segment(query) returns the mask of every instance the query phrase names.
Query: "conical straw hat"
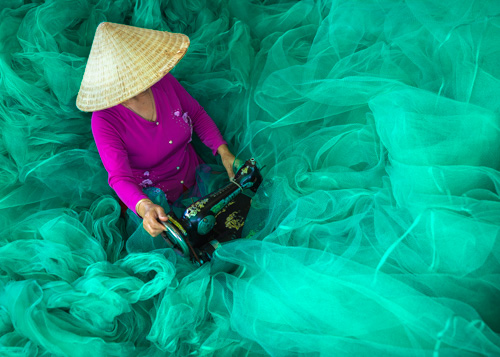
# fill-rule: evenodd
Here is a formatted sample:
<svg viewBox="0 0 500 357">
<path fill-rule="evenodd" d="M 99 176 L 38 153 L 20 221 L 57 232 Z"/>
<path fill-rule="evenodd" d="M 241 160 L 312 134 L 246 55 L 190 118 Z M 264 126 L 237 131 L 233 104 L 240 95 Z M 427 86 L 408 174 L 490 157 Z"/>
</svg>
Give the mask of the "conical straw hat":
<svg viewBox="0 0 500 357">
<path fill-rule="evenodd" d="M 97 28 L 76 103 L 80 110 L 88 112 L 105 109 L 114 106 L 127 100 L 146 90 L 158 81 L 174 67 L 186 53 L 190 43 L 186 35 L 146 29 L 106 22 L 102 22 Z"/>
</svg>

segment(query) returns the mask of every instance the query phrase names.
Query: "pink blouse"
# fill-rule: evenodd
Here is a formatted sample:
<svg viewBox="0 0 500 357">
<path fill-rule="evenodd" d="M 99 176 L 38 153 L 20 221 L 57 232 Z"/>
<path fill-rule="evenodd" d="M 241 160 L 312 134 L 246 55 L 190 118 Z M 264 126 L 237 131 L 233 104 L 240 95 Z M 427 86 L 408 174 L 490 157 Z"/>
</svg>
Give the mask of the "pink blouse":
<svg viewBox="0 0 500 357">
<path fill-rule="evenodd" d="M 92 116 L 92 131 L 102 161 L 109 176 L 108 182 L 123 202 L 135 213 L 135 206 L 140 199 L 147 198 L 141 188 L 156 187 L 164 191 L 169 201 L 175 201 L 182 193 L 185 187 L 192 187 L 195 183 L 195 168 L 202 162 L 191 145 L 193 129 L 203 142 L 216 154 L 219 146 L 226 144 L 214 122 L 196 100 L 192 98 L 174 77 L 170 73 L 151 87 L 155 101 L 157 118 L 157 122 L 149 122 L 120 104 L 110 108 L 94 112 Z"/>
</svg>

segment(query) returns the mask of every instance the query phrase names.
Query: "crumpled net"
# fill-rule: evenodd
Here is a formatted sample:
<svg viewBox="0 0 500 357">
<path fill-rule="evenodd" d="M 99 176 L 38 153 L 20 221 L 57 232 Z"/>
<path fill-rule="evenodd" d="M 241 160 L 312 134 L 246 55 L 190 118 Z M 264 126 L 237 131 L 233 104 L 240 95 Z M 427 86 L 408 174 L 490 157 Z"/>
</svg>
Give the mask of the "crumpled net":
<svg viewBox="0 0 500 357">
<path fill-rule="evenodd" d="M 499 137 L 500 89 L 500 3 L 495 0 L 458 1 L 238 0 L 151 1 L 71 0 L 34 1 L 2 0 L 0 12 L 0 350 L 4 356 L 268 356 L 457 356 L 500 355 Z M 76 110 L 75 101 L 96 27 L 102 20 L 188 34 L 192 46 L 173 73 L 214 119 L 234 153 L 243 158 L 256 157 L 266 179 L 253 199 L 243 238 L 220 247 L 213 262 L 198 268 L 169 248 L 126 254 L 127 227 L 90 133 L 90 115 Z M 196 148 L 207 163 L 217 164 L 199 142 Z"/>
</svg>

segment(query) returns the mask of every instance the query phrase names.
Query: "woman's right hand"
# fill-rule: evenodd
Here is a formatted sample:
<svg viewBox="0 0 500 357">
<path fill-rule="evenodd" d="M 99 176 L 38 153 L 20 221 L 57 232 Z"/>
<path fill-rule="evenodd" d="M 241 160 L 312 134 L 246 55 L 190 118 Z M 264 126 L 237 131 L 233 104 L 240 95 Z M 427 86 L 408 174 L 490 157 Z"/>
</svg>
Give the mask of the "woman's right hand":
<svg viewBox="0 0 500 357">
<path fill-rule="evenodd" d="M 168 218 L 164 210 L 161 206 L 157 205 L 150 201 L 148 202 L 143 202 L 140 206 L 137 212 L 143 219 L 143 226 L 146 231 L 153 237 L 157 236 L 162 232 L 166 230 L 165 226 L 158 221 L 166 222 Z"/>
</svg>

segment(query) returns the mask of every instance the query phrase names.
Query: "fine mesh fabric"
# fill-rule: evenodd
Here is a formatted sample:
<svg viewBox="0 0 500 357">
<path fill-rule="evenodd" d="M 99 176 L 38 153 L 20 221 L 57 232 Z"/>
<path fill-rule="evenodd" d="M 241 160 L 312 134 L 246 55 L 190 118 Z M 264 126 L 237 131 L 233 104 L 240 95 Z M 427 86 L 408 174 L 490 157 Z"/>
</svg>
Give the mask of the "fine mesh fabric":
<svg viewBox="0 0 500 357">
<path fill-rule="evenodd" d="M 109 0 L 0 1 L 0 356 L 491 356 L 500 355 L 500 125 L 500 3 L 496 0 L 365 0 L 195 0 L 189 1 Z M 75 102 L 95 30 L 104 21 L 187 34 L 192 42 L 187 54 L 172 72 L 213 118 L 234 153 L 243 160 L 255 156 L 266 179 L 254 197 L 242 239 L 221 247 L 212 263 L 197 267 L 169 248 L 126 254 L 127 224 L 100 160 L 90 129 L 90 114 L 78 111 Z M 209 164 L 217 164 L 200 143 L 197 150 Z"/>
</svg>

